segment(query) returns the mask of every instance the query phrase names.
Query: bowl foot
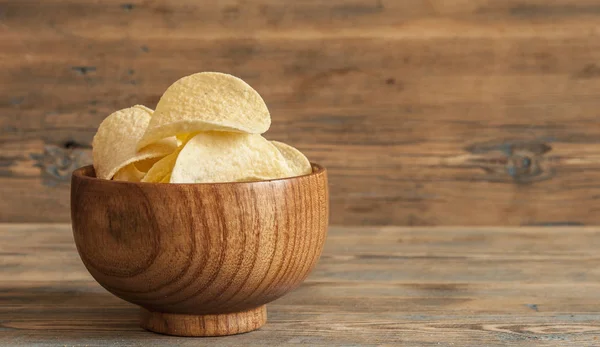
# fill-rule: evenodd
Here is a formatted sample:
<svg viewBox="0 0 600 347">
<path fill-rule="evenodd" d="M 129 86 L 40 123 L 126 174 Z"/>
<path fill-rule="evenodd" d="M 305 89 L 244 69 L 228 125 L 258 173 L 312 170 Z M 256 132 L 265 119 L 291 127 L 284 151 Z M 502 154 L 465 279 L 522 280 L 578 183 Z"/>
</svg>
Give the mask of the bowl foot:
<svg viewBox="0 0 600 347">
<path fill-rule="evenodd" d="M 265 324 L 267 319 L 266 304 L 259 307 L 247 311 L 221 314 L 203 315 L 174 314 L 170 313 L 154 312 L 141 308 L 141 327 L 150 331 L 163 334 L 179 336 L 221 336 L 238 334 L 256 330 Z"/>
</svg>

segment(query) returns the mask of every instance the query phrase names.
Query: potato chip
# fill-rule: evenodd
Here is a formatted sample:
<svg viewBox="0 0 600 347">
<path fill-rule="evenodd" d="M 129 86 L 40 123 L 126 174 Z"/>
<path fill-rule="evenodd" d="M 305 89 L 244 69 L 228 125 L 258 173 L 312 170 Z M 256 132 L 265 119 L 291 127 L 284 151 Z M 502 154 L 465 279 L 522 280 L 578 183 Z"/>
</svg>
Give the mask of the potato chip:
<svg viewBox="0 0 600 347">
<path fill-rule="evenodd" d="M 143 135 L 150 121 L 151 116 L 150 112 L 143 107 L 139 106 L 135 106 L 115 112 L 106 118 L 101 124 L 93 140 L 93 161 L 96 172 L 98 178 L 110 179 L 122 168 L 131 163 L 152 158 L 162 157 L 174 151 L 176 147 L 176 142 L 175 138 L 167 138 L 152 144 L 140 151 L 136 151 L 138 141 Z"/>
<path fill-rule="evenodd" d="M 227 74 L 212 72 L 203 72 L 181 78 L 168 88 L 159 101 L 149 125 L 143 137 L 138 144 L 138 150 L 165 138 L 182 134 L 203 131 L 225 131 L 258 134 L 264 133 L 270 126 L 271 120 L 267 106 L 259 94 L 243 80 Z"/>
<path fill-rule="evenodd" d="M 145 175 L 145 173 L 138 170 L 134 164 L 130 164 L 120 169 L 114 176 L 112 180 L 119 181 L 140 182 Z"/>
<path fill-rule="evenodd" d="M 168 175 L 170 175 L 176 162 L 178 156 L 180 152 L 180 148 L 174 152 L 158 161 L 152 167 L 146 174 L 142 180 L 142 182 L 151 182 L 156 183 L 160 182 Z"/>
<path fill-rule="evenodd" d="M 183 149 L 186 144 L 193 138 L 189 133 L 187 136 L 183 136 L 177 139 L 178 142 L 181 141 L 181 146 L 177 148 L 174 152 L 156 162 L 150 169 L 142 180 L 142 182 L 161 183 L 169 183 L 172 171 L 179 154 Z"/>
<path fill-rule="evenodd" d="M 145 111 L 151 115 L 152 115 L 154 111 L 151 109 L 143 105 L 136 105 L 132 107 Z"/>
<path fill-rule="evenodd" d="M 294 173 L 298 176 L 312 173 L 312 167 L 308 159 L 297 149 L 291 146 L 281 142 L 275 141 L 270 141 L 281 153 Z"/>
<path fill-rule="evenodd" d="M 176 137 L 178 141 L 178 145 L 181 146 L 186 143 L 192 138 L 198 134 L 198 132 L 194 132 L 196 133 L 190 133 L 178 134 Z"/>
<path fill-rule="evenodd" d="M 269 179 L 294 176 L 294 173 L 288 165 L 284 157 L 275 146 L 258 134 L 218 132 L 202 132 L 189 141 L 180 152 L 171 174 L 171 183 L 196 183 L 229 182 L 239 181 L 248 177 L 258 177 Z"/>
<path fill-rule="evenodd" d="M 162 159 L 161 157 L 156 157 L 158 158 L 152 158 L 139 161 L 133 163 L 137 169 L 138 170 L 144 173 L 147 173 L 155 163 Z"/>
</svg>

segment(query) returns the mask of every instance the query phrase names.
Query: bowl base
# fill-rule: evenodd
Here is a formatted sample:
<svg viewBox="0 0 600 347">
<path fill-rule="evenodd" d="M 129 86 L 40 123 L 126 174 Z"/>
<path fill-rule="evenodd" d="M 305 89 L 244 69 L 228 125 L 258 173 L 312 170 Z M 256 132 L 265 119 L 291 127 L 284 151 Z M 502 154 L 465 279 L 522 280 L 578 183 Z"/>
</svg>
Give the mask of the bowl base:
<svg viewBox="0 0 600 347">
<path fill-rule="evenodd" d="M 142 328 L 153 332 L 170 335 L 181 336 L 222 336 L 238 334 L 252 331 L 261 327 L 266 323 L 267 319 L 266 304 L 259 307 L 246 311 L 222 314 L 202 315 L 173 314 L 171 313 L 153 312 L 142 308 L 140 322 Z"/>
</svg>

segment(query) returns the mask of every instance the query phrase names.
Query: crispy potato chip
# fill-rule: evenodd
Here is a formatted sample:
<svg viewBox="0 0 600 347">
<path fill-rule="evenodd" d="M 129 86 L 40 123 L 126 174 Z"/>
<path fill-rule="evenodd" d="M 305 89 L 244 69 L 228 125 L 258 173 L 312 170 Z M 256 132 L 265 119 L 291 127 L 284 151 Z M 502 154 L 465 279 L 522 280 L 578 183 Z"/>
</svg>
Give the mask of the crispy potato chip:
<svg viewBox="0 0 600 347">
<path fill-rule="evenodd" d="M 142 182 L 151 182 L 156 183 L 160 182 L 168 175 L 170 175 L 176 162 L 178 156 L 182 147 L 174 152 L 155 163 L 152 167 L 146 174 L 142 180 Z"/>
<path fill-rule="evenodd" d="M 144 173 L 147 173 L 155 163 L 162 159 L 161 157 L 156 157 L 158 158 L 152 158 L 139 161 L 133 163 L 137 169 L 138 170 Z"/>
<path fill-rule="evenodd" d="M 308 174 L 312 173 L 312 166 L 307 158 L 297 149 L 291 146 L 281 142 L 275 141 L 270 141 L 280 152 L 286 160 L 288 165 L 294 174 L 294 176 L 299 176 Z M 272 177 L 258 176 L 247 176 L 237 181 L 242 182 L 252 182 L 273 179 Z"/>
<path fill-rule="evenodd" d="M 132 107 L 145 111 L 151 115 L 152 115 L 154 111 L 146 106 L 142 105 L 136 105 Z"/>
<path fill-rule="evenodd" d="M 112 180 L 119 181 L 140 182 L 146 173 L 139 171 L 134 164 L 130 164 L 120 169 L 114 176 Z"/>
<path fill-rule="evenodd" d="M 251 134 L 220 132 L 202 132 L 189 141 L 180 152 L 171 174 L 171 183 L 195 183 L 232 182 L 251 177 L 260 177 L 264 179 L 270 179 L 294 176 L 294 173 L 288 165 L 284 157 L 275 146 L 258 134 Z"/>
<path fill-rule="evenodd" d="M 312 167 L 308 159 L 297 149 L 291 146 L 281 142 L 275 141 L 270 142 L 279 150 L 286 160 L 288 164 L 292 170 L 297 176 L 304 175 L 312 173 Z"/>
<path fill-rule="evenodd" d="M 117 171 L 131 163 L 151 158 L 162 157 L 173 152 L 176 148 L 176 138 L 167 138 L 152 144 L 140 151 L 136 151 L 138 141 L 142 136 L 150 121 L 151 114 L 141 106 L 135 106 L 115 112 L 106 118 L 101 124 L 93 140 L 93 161 L 96 172 L 98 178 L 111 179 Z"/>
<path fill-rule="evenodd" d="M 196 133 L 190 133 L 178 134 L 176 137 L 178 141 L 178 145 L 181 146 L 186 143 L 192 138 L 198 134 L 198 132 L 194 132 Z"/>
<path fill-rule="evenodd" d="M 157 183 L 169 183 L 172 171 L 178 157 L 178 156 L 185 146 L 193 137 L 189 135 L 183 136 L 177 140 L 182 142 L 181 146 L 177 148 L 174 152 L 156 162 L 150 169 L 142 180 L 142 182 Z"/>
<path fill-rule="evenodd" d="M 268 130 L 271 122 L 269 111 L 265 103 L 259 94 L 243 80 L 227 74 L 212 72 L 203 72 L 181 78 L 169 87 L 162 96 L 158 104 L 148 127 L 143 137 L 138 144 L 138 150 L 165 138 L 182 134 L 203 131 L 223 131 L 260 134 Z"/>
</svg>

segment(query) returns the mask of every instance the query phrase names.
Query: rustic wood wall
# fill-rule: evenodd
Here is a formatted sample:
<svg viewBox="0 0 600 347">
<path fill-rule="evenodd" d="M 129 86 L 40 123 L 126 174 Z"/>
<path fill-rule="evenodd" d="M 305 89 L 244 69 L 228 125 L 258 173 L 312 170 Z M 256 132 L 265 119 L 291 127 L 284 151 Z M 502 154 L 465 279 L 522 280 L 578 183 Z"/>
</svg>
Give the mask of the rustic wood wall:
<svg viewBox="0 0 600 347">
<path fill-rule="evenodd" d="M 244 78 L 263 95 L 272 112 L 273 125 L 266 137 L 291 143 L 330 169 L 333 224 L 464 225 L 517 225 L 596 224 L 600 201 L 600 0 L 420 0 L 408 1 L 344 0 L 162 1 L 0 0 L 0 221 L 69 221 L 69 177 L 71 169 L 89 162 L 90 141 L 101 119 L 113 111 L 139 102 L 153 107 L 166 87 L 181 76 L 204 70 L 225 71 Z"/>
</svg>

